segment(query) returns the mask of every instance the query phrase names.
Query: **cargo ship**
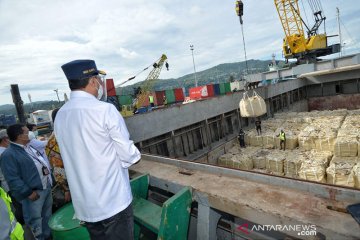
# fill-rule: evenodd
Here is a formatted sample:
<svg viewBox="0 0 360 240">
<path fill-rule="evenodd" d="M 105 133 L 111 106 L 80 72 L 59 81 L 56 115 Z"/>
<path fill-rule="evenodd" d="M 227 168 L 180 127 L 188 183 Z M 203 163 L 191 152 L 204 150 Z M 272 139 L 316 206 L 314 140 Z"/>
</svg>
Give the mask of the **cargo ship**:
<svg viewBox="0 0 360 240">
<path fill-rule="evenodd" d="M 268 149 L 263 142 L 266 137 L 265 133 L 259 137 L 251 134 L 255 131 L 254 118 L 241 117 L 239 102 L 243 97 L 244 90 L 221 93 L 210 97 L 202 97 L 201 92 L 205 88 L 210 93 L 209 86 L 198 86 L 197 101 L 186 104 L 170 104 L 164 108 L 124 118 L 131 136 L 143 154 L 142 161 L 130 169 L 134 177 L 146 173 L 150 174 L 150 187 L 149 198 L 160 204 L 187 185 L 191 187 L 193 200 L 188 235 L 189 239 L 360 239 L 359 225 L 348 212 L 347 207 L 360 201 L 360 188 L 351 175 L 352 184 L 343 184 L 330 176 L 340 177 L 341 173 L 336 172 L 332 174 L 325 171 L 332 166 L 331 161 L 336 164 L 337 159 L 348 160 L 347 153 L 341 154 L 337 147 L 353 156 L 353 166 L 359 163 L 359 138 L 358 127 L 353 128 L 354 140 L 352 146 L 335 142 L 350 128 L 347 124 L 353 116 L 359 116 L 360 102 L 360 55 L 356 54 L 334 59 L 256 74 L 248 77 L 251 89 L 247 91 L 250 96 L 254 90 L 266 101 L 266 114 L 261 117 L 264 132 L 271 122 L 280 119 L 284 121 L 277 126 L 289 131 L 285 124 L 288 119 L 296 119 L 301 122 L 311 118 L 330 122 L 328 128 L 336 129 L 329 144 L 320 135 L 316 138 L 318 142 L 311 145 L 311 141 L 307 142 L 303 130 L 310 125 L 306 123 L 294 137 L 295 142 L 291 148 L 291 135 L 285 152 L 287 156 L 297 151 L 317 151 L 321 142 L 320 151 L 330 151 L 322 181 L 308 176 L 312 174 L 295 172 L 293 176 L 287 175 L 283 165 L 279 175 L 274 170 L 274 162 L 269 161 L 269 168 L 265 163 L 263 171 L 253 167 L 243 168 L 240 161 L 227 164 L 222 161 L 224 155 L 246 154 L 243 150 L 238 151 L 237 136 L 240 128 L 244 129 L 247 135 L 247 146 L 270 152 L 268 156 L 274 156 L 278 152 L 276 143 Z M 347 177 L 354 172 L 351 166 L 349 172 L 342 174 Z M 332 116 L 341 116 L 336 127 L 336 122 Z M 309 132 L 316 135 L 318 129 L 314 129 Z M 282 164 L 289 164 L 293 162 L 285 160 Z M 353 150 L 345 150 L 349 146 Z M 256 164 L 252 158 L 252 164 Z"/>
</svg>

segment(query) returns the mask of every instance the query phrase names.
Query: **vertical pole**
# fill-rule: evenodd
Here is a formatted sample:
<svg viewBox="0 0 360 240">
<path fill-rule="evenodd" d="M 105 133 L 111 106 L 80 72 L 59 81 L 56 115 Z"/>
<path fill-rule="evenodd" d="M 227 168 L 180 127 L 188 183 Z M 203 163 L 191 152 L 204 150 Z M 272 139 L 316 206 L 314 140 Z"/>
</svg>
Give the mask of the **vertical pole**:
<svg viewBox="0 0 360 240">
<path fill-rule="evenodd" d="M 199 86 L 198 85 L 196 74 L 196 71 L 195 64 L 193 50 L 194 52 L 194 46 L 192 45 L 190 45 L 190 49 L 192 52 L 193 65 L 194 69 L 194 73 L 195 83 L 195 87 Z"/>
<path fill-rule="evenodd" d="M 340 44 L 340 48 L 339 57 L 342 57 L 342 53 L 343 49 L 342 51 L 343 46 L 342 41 L 341 31 L 340 22 L 340 14 L 339 9 L 340 8 L 336 7 L 337 13 L 338 29 L 339 38 Z"/>
</svg>

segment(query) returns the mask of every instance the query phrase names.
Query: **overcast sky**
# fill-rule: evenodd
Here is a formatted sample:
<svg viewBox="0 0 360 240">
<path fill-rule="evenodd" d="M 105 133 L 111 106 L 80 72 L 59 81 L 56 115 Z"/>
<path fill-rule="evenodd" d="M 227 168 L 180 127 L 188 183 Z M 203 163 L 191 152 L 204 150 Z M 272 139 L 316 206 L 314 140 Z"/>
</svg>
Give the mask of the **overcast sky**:
<svg viewBox="0 0 360 240">
<path fill-rule="evenodd" d="M 238 62 L 244 60 L 243 44 L 240 25 L 234 9 L 235 1 L 197 0 L 193 1 L 175 0 L 159 0 L 155 1 L 143 0 L 66 0 L 59 1 L 38 0 L 0 0 L 0 105 L 12 103 L 9 84 L 19 84 L 22 99 L 25 103 L 29 102 L 28 95 L 30 93 L 33 101 L 48 100 L 58 100 L 53 89 L 59 89 L 59 97 L 63 101 L 65 92 L 69 94 L 67 82 L 60 65 L 76 59 L 94 59 L 99 69 L 103 69 L 108 73 L 107 77 L 115 79 L 115 84 L 119 84 L 151 64 L 164 53 L 169 57 L 170 71 L 162 71 L 160 78 L 176 78 L 193 72 L 192 56 L 189 45 L 193 43 L 196 69 L 200 71 L 222 63 Z M 274 0 L 243 0 L 245 6 L 244 13 L 244 30 L 248 59 L 270 59 L 273 52 L 277 59 L 281 59 L 281 45 L 284 34 L 274 4 Z M 337 34 L 336 7 L 340 8 L 343 38 L 345 43 L 345 54 L 360 52 L 359 42 L 360 34 L 359 0 L 322 0 L 322 6 L 327 17 L 326 26 L 328 35 Z M 307 9 L 306 15 L 302 12 L 303 18 L 313 24 L 311 12 Z M 137 76 L 137 81 L 145 79 L 149 71 Z M 300 7 L 309 5 L 307 0 L 299 0 Z"/>
</svg>

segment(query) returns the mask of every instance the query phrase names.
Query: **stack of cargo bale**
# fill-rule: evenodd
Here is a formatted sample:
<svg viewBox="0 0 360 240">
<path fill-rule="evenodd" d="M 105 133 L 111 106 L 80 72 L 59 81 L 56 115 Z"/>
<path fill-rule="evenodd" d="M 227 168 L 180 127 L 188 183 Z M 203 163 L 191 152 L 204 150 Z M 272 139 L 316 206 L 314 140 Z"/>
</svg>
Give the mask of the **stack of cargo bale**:
<svg viewBox="0 0 360 240">
<path fill-rule="evenodd" d="M 354 174 L 353 170 L 355 165 L 358 161 L 358 157 L 340 157 L 334 156 L 330 163 L 330 164 L 326 171 L 327 175 L 327 183 L 336 185 L 340 185 L 350 187 L 354 187 L 355 185 L 355 181 Z"/>
<path fill-rule="evenodd" d="M 354 111 L 349 111 L 340 129 L 339 129 L 337 138 L 334 145 L 334 154 L 336 157 L 332 160 L 333 164 L 331 164 L 327 171 L 328 173 L 328 183 L 340 185 L 360 188 L 359 182 L 360 178 L 360 171 L 358 171 L 360 168 L 359 158 L 355 156 L 359 156 L 360 148 L 359 144 L 360 138 L 360 110 Z"/>
<path fill-rule="evenodd" d="M 338 129 L 339 129 L 344 118 L 344 116 L 332 116 L 324 116 L 314 117 L 310 118 L 309 124 L 300 132 L 299 137 L 299 145 L 301 149 L 305 150 L 309 150 L 316 149 L 319 151 L 333 151 L 333 149 Z M 309 121 L 309 119 L 306 120 Z"/>
<path fill-rule="evenodd" d="M 299 173 L 299 177 L 306 180 L 318 182 L 326 183 L 326 169 L 332 156 L 332 153 L 328 151 L 323 151 L 319 152 L 315 150 L 311 150 L 308 155 L 302 163 L 301 166 Z"/>
<path fill-rule="evenodd" d="M 227 153 L 219 157 L 218 161 L 218 165 L 237 169 L 245 170 L 249 170 L 253 169 L 253 164 L 252 160 L 250 156 L 258 149 L 255 148 L 247 147 L 246 150 L 240 149 L 239 146 L 234 146 L 234 147 L 230 149 Z"/>
<path fill-rule="evenodd" d="M 284 151 L 276 150 L 272 150 L 270 154 L 266 156 L 266 168 L 268 172 L 275 175 L 282 176 L 284 175 L 284 163 L 286 156 L 286 152 Z"/>
<path fill-rule="evenodd" d="M 337 138 L 334 145 L 334 154 L 335 156 L 344 157 L 353 157 L 357 156 L 358 152 L 359 139 L 360 135 L 360 115 L 350 113 L 345 119 L 338 133 Z"/>
</svg>

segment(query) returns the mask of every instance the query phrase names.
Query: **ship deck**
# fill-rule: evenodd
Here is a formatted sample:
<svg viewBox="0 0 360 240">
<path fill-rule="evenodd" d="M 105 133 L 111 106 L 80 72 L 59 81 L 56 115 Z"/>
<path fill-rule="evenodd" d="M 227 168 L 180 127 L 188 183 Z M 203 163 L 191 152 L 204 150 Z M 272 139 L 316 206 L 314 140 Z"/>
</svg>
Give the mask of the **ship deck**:
<svg viewBox="0 0 360 240">
<path fill-rule="evenodd" d="M 266 183 L 260 179 L 267 176 L 258 175 L 260 182 L 247 178 L 247 174 L 255 174 L 245 172 L 244 176 L 236 176 L 232 174 L 235 170 L 218 167 L 212 169 L 212 166 L 175 160 L 165 159 L 170 163 L 151 161 L 159 157 L 148 157 L 144 156 L 142 160 L 130 169 L 138 173 L 149 173 L 151 177 L 150 184 L 173 193 L 182 186 L 192 186 L 194 199 L 198 204 L 197 239 L 211 239 L 212 217 L 216 218 L 216 214 L 210 214 L 213 210 L 227 213 L 244 220 L 242 223 L 254 223 L 264 225 L 277 225 L 281 224 L 304 225 L 316 224 L 317 236 L 323 235 L 330 239 L 360 239 L 359 226 L 350 214 L 344 212 L 347 205 L 360 200 L 360 191 L 332 186 L 275 177 L 274 184 L 270 182 Z M 296 238 L 298 233 L 290 231 L 285 233 Z M 326 191 L 322 196 L 316 195 L 317 189 L 321 192 Z M 307 185 L 304 190 L 300 190 L 302 185 Z M 281 180 L 283 184 L 278 184 Z"/>
</svg>

